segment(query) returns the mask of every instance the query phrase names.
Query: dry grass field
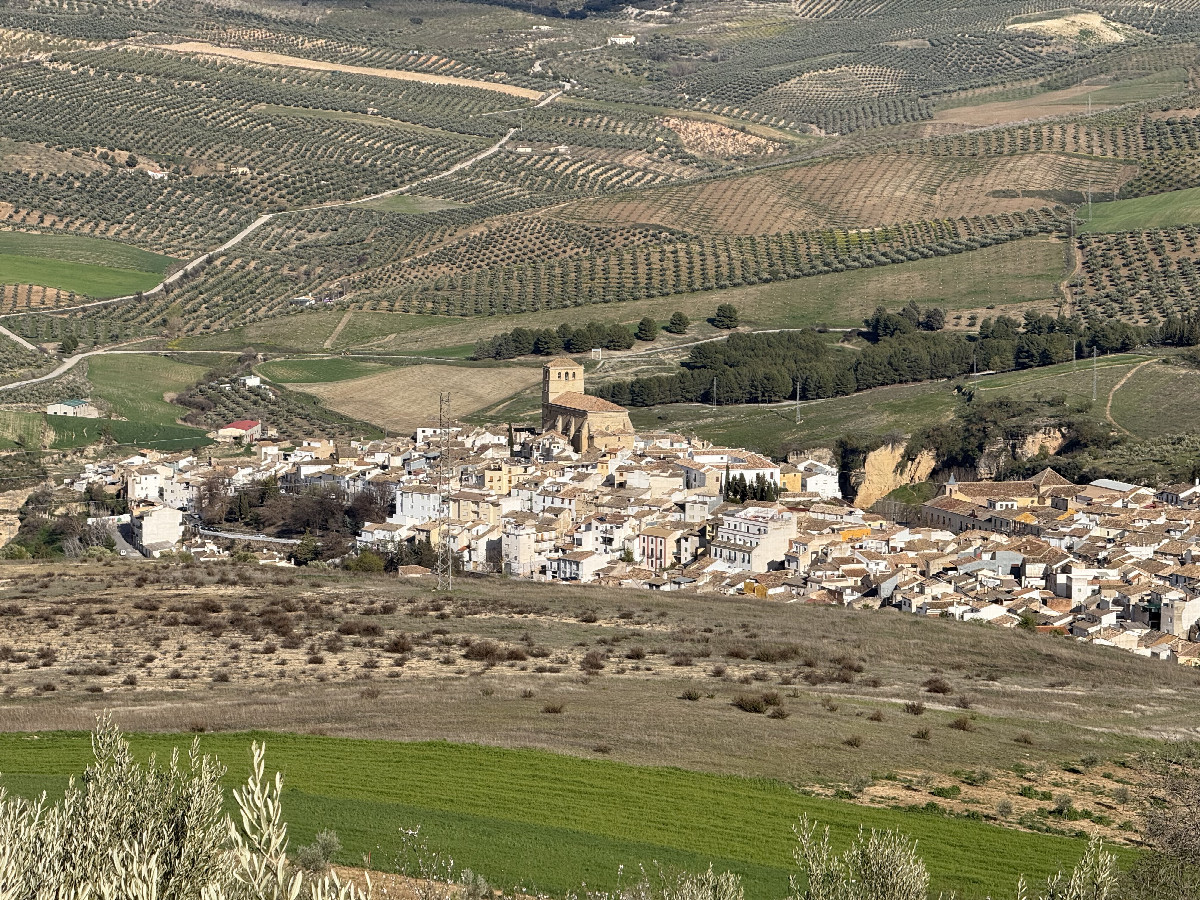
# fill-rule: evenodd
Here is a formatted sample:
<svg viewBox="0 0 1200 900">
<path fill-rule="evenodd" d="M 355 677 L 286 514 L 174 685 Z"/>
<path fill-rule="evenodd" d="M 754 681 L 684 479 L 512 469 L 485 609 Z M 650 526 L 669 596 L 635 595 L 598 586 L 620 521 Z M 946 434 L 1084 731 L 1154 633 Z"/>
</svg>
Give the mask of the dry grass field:
<svg viewBox="0 0 1200 900">
<path fill-rule="evenodd" d="M 1138 167 L 1113 160 L 1079 158 L 1062 153 L 1032 153 L 1023 155 L 985 158 L 955 158 L 886 154 L 835 159 L 735 179 L 642 192 L 636 196 L 583 201 L 560 207 L 554 214 L 564 221 L 592 221 L 612 225 L 654 225 L 683 228 L 700 233 L 760 234 L 827 227 L 864 227 L 886 223 L 1017 212 L 1047 204 L 1046 193 L 1091 190 L 1111 194 L 1136 173 Z"/>
<path fill-rule="evenodd" d="M 465 416 L 533 386 L 540 379 L 540 369 L 535 367 L 474 368 L 431 364 L 406 366 L 372 374 L 362 378 L 326 383 L 299 383 L 287 385 L 293 389 L 315 395 L 328 409 L 399 432 L 409 432 L 436 419 L 439 391 L 452 391 L 454 416 Z"/>
<path fill-rule="evenodd" d="M 1020 780 L 1104 806 L 1115 822 L 1126 817 L 1110 794 L 1118 781 L 1135 777 L 1121 765 L 1151 739 L 1198 732 L 1200 687 L 1195 672 L 1115 651 L 1081 646 L 1061 638 L 871 611 L 623 591 L 463 579 L 452 595 L 439 594 L 426 582 L 232 565 L 193 567 L 148 562 L 135 564 L 0 564 L 0 687 L 0 731 L 84 729 L 106 708 L 123 728 L 138 731 L 225 731 L 251 728 L 398 740 L 446 739 L 778 779 L 826 794 L 873 773 L 899 772 L 918 783 L 987 770 L 949 806 L 966 810 Z M 734 699 L 766 695 L 788 715 L 772 718 L 741 711 Z M 886 806 L 900 784 L 884 779 L 859 799 Z"/>
</svg>

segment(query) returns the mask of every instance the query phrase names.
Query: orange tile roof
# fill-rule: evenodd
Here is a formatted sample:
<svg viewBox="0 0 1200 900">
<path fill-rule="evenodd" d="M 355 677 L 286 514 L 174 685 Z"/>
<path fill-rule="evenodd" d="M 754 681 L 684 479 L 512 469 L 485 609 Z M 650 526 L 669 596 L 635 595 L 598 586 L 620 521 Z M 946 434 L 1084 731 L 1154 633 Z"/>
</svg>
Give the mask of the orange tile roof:
<svg viewBox="0 0 1200 900">
<path fill-rule="evenodd" d="M 600 398 L 575 392 L 564 392 L 553 399 L 549 405 L 587 412 L 626 412 L 625 408 Z"/>
</svg>

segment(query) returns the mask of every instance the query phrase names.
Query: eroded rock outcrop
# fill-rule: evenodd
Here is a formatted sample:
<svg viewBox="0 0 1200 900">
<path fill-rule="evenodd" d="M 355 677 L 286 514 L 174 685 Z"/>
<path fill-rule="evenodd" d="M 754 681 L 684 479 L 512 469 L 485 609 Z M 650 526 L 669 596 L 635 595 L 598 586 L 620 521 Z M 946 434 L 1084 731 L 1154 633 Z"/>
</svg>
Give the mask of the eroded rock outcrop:
<svg viewBox="0 0 1200 900">
<path fill-rule="evenodd" d="M 854 491 L 854 503 L 857 507 L 865 509 L 898 487 L 926 482 L 936 466 L 936 456 L 931 450 L 924 450 L 911 460 L 906 460 L 904 444 L 888 443 L 867 454 L 862 467 L 851 474 L 850 480 Z"/>
</svg>

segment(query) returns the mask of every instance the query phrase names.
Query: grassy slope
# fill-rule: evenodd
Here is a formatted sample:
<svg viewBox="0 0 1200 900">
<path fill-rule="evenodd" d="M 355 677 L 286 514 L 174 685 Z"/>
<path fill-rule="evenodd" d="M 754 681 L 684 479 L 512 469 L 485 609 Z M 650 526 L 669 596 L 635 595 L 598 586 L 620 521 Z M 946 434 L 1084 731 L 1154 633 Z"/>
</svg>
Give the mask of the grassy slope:
<svg viewBox="0 0 1200 900">
<path fill-rule="evenodd" d="M 107 432 L 117 443 L 151 445 L 159 449 L 189 447 L 205 443 L 204 430 L 175 424 L 184 411 L 162 399 L 164 393 L 178 392 L 194 384 L 206 372 L 203 367 L 149 355 L 94 356 L 89 362 L 88 375 L 95 389 L 94 396 L 109 402 L 115 415 L 125 420 L 75 420 L 62 417 L 49 417 L 57 436 L 52 446 L 57 448 L 78 447 L 94 442 Z"/>
<path fill-rule="evenodd" d="M 44 417 L 38 413 L 4 409 L 0 411 L 0 448 L 9 448 L 18 446 L 18 438 L 25 447 L 39 447 L 44 427 Z"/>
<path fill-rule="evenodd" d="M 1090 93 L 1093 104 L 1108 105 L 1117 105 L 1153 99 L 1186 89 L 1188 82 L 1188 71 L 1180 66 L 1138 78 L 1118 81 L 1111 85 Z"/>
<path fill-rule="evenodd" d="M 112 241 L 77 236 L 9 233 L 0 235 L 0 282 L 37 284 L 99 298 L 111 297 L 148 289 L 160 281 L 173 259 Z"/>
<path fill-rule="evenodd" d="M 9 232 L 0 234 L 0 253 L 68 261 L 83 264 L 163 274 L 174 261 L 172 258 L 136 248 L 127 244 L 95 238 L 68 235 Z"/>
<path fill-rule="evenodd" d="M 1088 232 L 1111 232 L 1153 229 L 1194 223 L 1200 221 L 1200 187 L 1125 200 L 1093 204 L 1091 219 L 1081 226 L 1080 230 Z M 1080 209 L 1080 215 L 1087 215 L 1087 207 Z"/>
<path fill-rule="evenodd" d="M 231 734 L 202 737 L 202 749 L 218 753 L 231 768 L 228 783 L 244 779 L 249 740 L 266 740 L 269 768 L 285 772 L 285 810 L 297 841 L 307 840 L 319 827 L 334 827 L 343 841 L 347 862 L 371 851 L 374 865 L 383 866 L 399 846 L 397 829 L 420 825 L 429 844 L 499 884 L 558 893 L 587 884 L 592 890 L 615 887 L 619 869 L 657 861 L 669 867 L 703 868 L 709 863 L 744 873 L 750 898 L 782 897 L 790 871 L 791 826 L 802 813 L 832 826 L 843 845 L 859 826 L 901 829 L 918 838 L 937 890 L 954 890 L 965 900 L 1009 892 L 1022 872 L 1036 878 L 1073 863 L 1082 849 L 1079 841 L 1004 830 L 988 825 L 922 813 L 870 809 L 801 795 L 779 782 L 583 760 L 544 753 L 448 744 L 371 742 L 298 735 Z M 37 736 L 7 735 L 0 739 L 0 753 L 6 761 L 6 781 L 22 793 L 61 788 L 64 774 L 80 772 L 90 753 L 87 735 L 56 733 Z M 184 735 L 137 737 L 137 750 L 166 756 L 170 747 L 188 743 Z"/>
<path fill-rule="evenodd" d="M 376 373 L 387 368 L 385 365 L 341 358 L 328 358 L 307 360 L 281 360 L 269 362 L 258 367 L 257 372 L 273 381 L 281 383 L 327 383 L 353 379 Z"/>
<path fill-rule="evenodd" d="M 1116 423 L 1137 437 L 1148 438 L 1161 434 L 1165 431 L 1194 433 L 1200 429 L 1200 370 L 1168 363 L 1154 363 L 1137 370 L 1113 397 L 1112 416 Z"/>
<path fill-rule="evenodd" d="M 1030 239 L 955 255 L 888 266 L 731 289 L 569 309 L 545 310 L 529 314 L 468 319 L 356 311 L 340 334 L 334 349 L 354 348 L 375 340 L 372 350 L 458 354 L 467 334 L 474 340 L 518 327 L 539 328 L 591 320 L 635 324 L 646 314 L 665 322 L 676 309 L 685 312 L 695 323 L 690 338 L 719 334 L 704 322 L 721 302 L 738 306 L 744 324 L 756 328 L 801 327 L 823 323 L 833 327 L 856 326 L 880 304 L 895 308 L 909 302 L 988 314 L 983 308 L 1055 298 L 1063 270 L 1063 252 L 1059 241 Z M 185 339 L 186 347 L 239 350 L 248 345 L 263 349 L 319 351 L 344 314 L 337 310 L 325 310 L 260 323 L 210 337 Z"/>
<path fill-rule="evenodd" d="M 846 397 L 800 404 L 801 424 L 795 422 L 795 408 L 789 404 L 765 407 L 746 406 L 719 408 L 687 404 L 631 409 L 631 418 L 635 427 L 677 430 L 718 441 L 778 454 L 785 444 L 827 445 L 846 433 L 885 433 L 892 430 L 909 433 L 950 416 L 958 399 L 956 387 L 961 381 L 892 386 Z M 979 395 L 987 400 L 1002 396 L 1063 396 L 1074 402 L 1091 401 L 1092 373 L 1090 363 L 1082 362 L 978 378 Z M 1102 419 L 1106 396 L 1121 376 L 1147 357 L 1120 355 L 1100 360 L 1097 379 L 1099 402 L 1092 414 Z M 1160 402 L 1151 427 L 1161 430 L 1178 429 L 1172 417 L 1163 416 Z M 1143 403 L 1149 395 L 1139 394 Z"/>
</svg>

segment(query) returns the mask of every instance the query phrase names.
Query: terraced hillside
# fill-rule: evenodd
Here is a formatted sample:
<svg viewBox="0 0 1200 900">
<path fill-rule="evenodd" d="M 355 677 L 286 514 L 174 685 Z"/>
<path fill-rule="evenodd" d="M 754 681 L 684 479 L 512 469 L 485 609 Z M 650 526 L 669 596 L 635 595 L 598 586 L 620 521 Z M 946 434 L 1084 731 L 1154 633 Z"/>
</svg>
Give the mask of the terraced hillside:
<svg viewBox="0 0 1200 900">
<path fill-rule="evenodd" d="M 1200 97 L 1194 10 L 1182 0 L 1145 8 L 1097 2 L 1070 14 L 999 0 L 952 9 L 932 0 L 752 2 L 700 0 L 682 6 L 577 4 L 554 15 L 535 5 L 397 0 L 361 9 L 326 10 L 269 2 L 250 13 L 214 5 L 94 3 L 85 10 L 57 0 L 28 0 L 0 12 L 0 168 L 0 225 L 33 242 L 60 236 L 100 239 L 195 265 L 156 291 L 157 281 L 180 266 L 70 272 L 62 255 L 38 254 L 0 266 L 0 322 L 30 344 L 91 349 L 143 337 L 222 347 L 251 326 L 272 345 L 306 331 L 298 322 L 323 310 L 464 318 L 525 315 L 615 301 L 690 305 L 701 295 L 952 255 L 1031 238 L 1063 241 L 1063 288 L 1039 299 L 1060 308 L 1072 280 L 1080 282 L 1068 309 L 1140 321 L 1189 311 L 1193 296 L 1185 267 L 1138 291 L 1095 281 L 1090 239 L 1070 237 L 1090 201 L 1159 196 L 1176 209 L 1171 227 L 1187 227 L 1192 213 L 1163 193 L 1200 184 Z M 364 344 L 403 335 L 416 318 L 361 336 Z M 808 290 L 797 286 L 786 320 L 803 319 Z M 980 307 L 1006 301 L 999 282 L 981 298 Z M 450 345 L 472 342 L 471 326 Z"/>
</svg>

